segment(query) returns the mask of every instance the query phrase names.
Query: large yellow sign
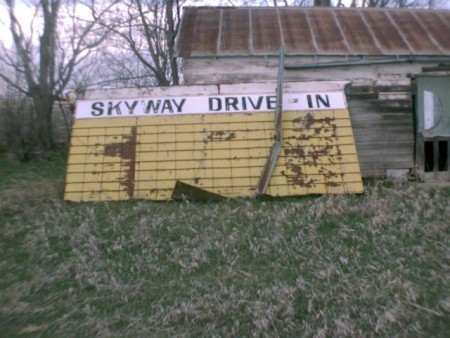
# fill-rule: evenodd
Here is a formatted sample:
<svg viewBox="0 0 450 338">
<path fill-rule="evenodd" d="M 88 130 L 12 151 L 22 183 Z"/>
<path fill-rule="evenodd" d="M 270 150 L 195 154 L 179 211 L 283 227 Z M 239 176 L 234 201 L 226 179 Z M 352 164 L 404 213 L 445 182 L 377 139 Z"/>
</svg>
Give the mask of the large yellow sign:
<svg viewBox="0 0 450 338">
<path fill-rule="evenodd" d="M 86 201 L 140 199 L 165 200 L 179 197 L 181 192 L 204 192 L 206 197 L 253 197 L 261 174 L 274 142 L 275 133 L 272 95 L 256 95 L 152 98 L 81 101 L 77 107 L 77 116 L 73 128 L 66 177 L 65 200 Z M 266 192 L 269 196 L 288 196 L 314 194 L 361 193 L 363 189 L 350 118 L 343 93 L 291 93 L 283 97 L 283 137 L 282 146 Z"/>
</svg>

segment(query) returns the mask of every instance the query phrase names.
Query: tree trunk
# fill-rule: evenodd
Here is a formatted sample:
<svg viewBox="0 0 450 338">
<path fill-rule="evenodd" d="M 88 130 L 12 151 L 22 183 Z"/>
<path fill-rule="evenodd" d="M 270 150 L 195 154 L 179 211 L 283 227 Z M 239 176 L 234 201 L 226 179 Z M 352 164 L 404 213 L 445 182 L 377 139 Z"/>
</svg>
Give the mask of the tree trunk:
<svg viewBox="0 0 450 338">
<path fill-rule="evenodd" d="M 314 0 L 314 6 L 317 7 L 331 7 L 331 0 Z"/>
<path fill-rule="evenodd" d="M 30 98 L 33 105 L 29 112 L 31 124 L 25 127 L 29 136 L 21 141 L 29 151 L 28 159 L 34 156 L 45 158 L 49 152 L 55 150 L 55 143 L 53 129 L 53 106 L 57 97 L 61 96 L 70 79 L 77 64 L 77 59 L 85 57 L 84 53 L 93 49 L 102 43 L 109 33 L 109 28 L 101 31 L 96 30 L 98 18 L 94 17 L 92 22 L 87 22 L 85 18 L 81 19 L 71 15 L 59 18 L 59 12 L 61 5 L 68 6 L 75 11 L 76 2 L 67 2 L 60 0 L 49 0 L 29 1 L 30 6 L 34 6 L 35 13 L 29 29 L 22 29 L 22 24 L 16 15 L 15 0 L 5 0 L 4 2 L 8 10 L 10 22 L 10 30 L 13 40 L 15 52 L 0 54 L 0 60 L 12 66 L 15 72 L 12 76 L 0 72 L 0 77 L 20 92 Z M 102 16 L 111 6 L 106 6 Z M 59 34 L 63 34 L 62 39 L 58 38 Z M 67 19 L 72 22 L 65 25 Z M 30 31 L 28 37 L 24 32 Z M 39 47 L 33 45 L 38 42 Z M 23 84 L 18 80 L 23 80 Z"/>
<path fill-rule="evenodd" d="M 53 106 L 54 100 L 50 97 L 38 93 L 33 95 L 32 99 L 33 101 L 35 113 L 35 119 L 36 145 L 37 147 L 35 155 L 43 158 L 47 157 L 48 153 L 55 150 L 55 145 L 53 131 Z"/>
<path fill-rule="evenodd" d="M 175 29 L 173 9 L 173 0 L 166 0 L 166 16 L 168 28 L 167 37 L 167 41 L 169 57 L 170 66 L 172 83 L 174 85 L 179 85 L 179 81 L 178 66 L 177 61 L 174 55 L 175 36 L 176 34 Z"/>
</svg>

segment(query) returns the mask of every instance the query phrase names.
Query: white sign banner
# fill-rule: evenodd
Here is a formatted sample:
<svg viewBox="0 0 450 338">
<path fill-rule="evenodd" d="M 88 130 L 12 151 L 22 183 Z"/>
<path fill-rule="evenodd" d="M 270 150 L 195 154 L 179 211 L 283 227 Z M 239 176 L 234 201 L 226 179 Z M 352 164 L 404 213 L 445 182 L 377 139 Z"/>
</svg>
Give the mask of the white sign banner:
<svg viewBox="0 0 450 338">
<path fill-rule="evenodd" d="M 168 97 L 127 99 L 77 101 L 76 119 L 148 116 L 168 116 L 189 114 L 248 113 L 274 111 L 276 107 L 276 95 L 270 94 L 259 94 L 255 95 L 232 95 L 198 96 Z M 317 93 L 283 93 L 282 111 L 320 110 L 341 109 L 347 109 L 344 92 L 321 92 Z"/>
</svg>

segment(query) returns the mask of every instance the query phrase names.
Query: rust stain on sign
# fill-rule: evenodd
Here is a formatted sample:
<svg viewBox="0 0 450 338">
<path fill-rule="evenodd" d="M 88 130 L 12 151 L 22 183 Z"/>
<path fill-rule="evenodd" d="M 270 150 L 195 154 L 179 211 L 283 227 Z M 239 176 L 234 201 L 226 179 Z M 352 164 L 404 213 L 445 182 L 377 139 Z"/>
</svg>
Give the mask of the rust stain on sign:
<svg viewBox="0 0 450 338">
<path fill-rule="evenodd" d="M 129 198 L 133 198 L 134 194 L 135 182 L 136 154 L 137 132 L 137 127 L 133 126 L 131 129 L 130 135 L 123 137 L 123 142 L 107 144 L 105 145 L 104 156 L 119 157 L 124 160 L 127 168 L 121 182 L 122 188 L 126 191 Z"/>
<path fill-rule="evenodd" d="M 316 124 L 320 124 L 321 128 L 324 124 L 330 124 L 331 120 L 332 121 L 331 117 L 319 118 L 315 118 L 311 113 L 307 113 L 305 117 L 303 118 L 296 118 L 291 122 L 300 124 L 300 128 L 307 129 L 311 129 L 312 126 Z"/>
<path fill-rule="evenodd" d="M 322 183 L 327 187 L 336 187 L 341 186 L 345 179 L 343 172 L 336 172 L 336 169 L 332 170 L 323 165 L 322 161 L 332 164 L 339 163 L 342 153 L 339 146 L 335 141 L 338 140 L 336 120 L 330 116 L 320 117 L 316 117 L 311 113 L 307 113 L 305 116 L 293 119 L 293 130 L 300 135 L 288 137 L 284 151 L 286 158 L 285 166 L 286 170 L 282 172 L 290 184 L 305 188 L 313 188 L 320 183 L 320 179 L 311 177 L 307 172 L 312 172 L 317 171 L 321 176 Z M 316 139 L 322 139 L 322 145 L 318 146 L 310 145 Z M 299 161 L 301 163 L 294 163 L 294 160 Z"/>
<path fill-rule="evenodd" d="M 230 141 L 236 138 L 236 133 L 234 132 L 216 131 L 212 131 L 214 132 L 210 132 L 207 138 L 207 140 L 214 141 Z"/>
<path fill-rule="evenodd" d="M 290 184 L 305 188 L 310 188 L 315 186 L 315 184 L 314 184 L 317 180 L 313 178 L 308 178 L 303 171 L 302 166 L 297 164 L 292 163 L 292 159 L 291 159 L 287 161 L 286 165 L 286 169 L 294 174 L 290 175 L 285 172 L 287 171 L 282 171 L 281 174 L 286 177 L 287 180 Z"/>
</svg>

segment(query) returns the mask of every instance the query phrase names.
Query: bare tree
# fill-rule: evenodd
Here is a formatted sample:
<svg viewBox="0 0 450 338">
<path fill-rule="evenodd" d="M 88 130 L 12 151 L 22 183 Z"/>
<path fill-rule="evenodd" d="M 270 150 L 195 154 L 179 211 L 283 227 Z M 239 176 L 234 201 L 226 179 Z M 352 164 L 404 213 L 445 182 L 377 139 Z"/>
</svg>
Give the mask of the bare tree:
<svg viewBox="0 0 450 338">
<path fill-rule="evenodd" d="M 70 86 L 76 90 L 74 92 L 81 91 L 89 87 L 98 88 L 125 88 L 133 87 L 137 88 L 150 87 L 155 85 L 154 77 L 149 70 L 127 47 L 121 49 L 115 48 L 110 50 L 96 52 L 83 66 L 83 71 L 75 73 Z"/>
<path fill-rule="evenodd" d="M 151 77 L 153 85 L 164 86 L 180 84 L 180 76 L 179 63 L 175 55 L 174 49 L 176 34 L 180 20 L 182 3 L 178 0 L 128 0 L 116 5 L 115 11 L 117 15 L 108 17 L 100 21 L 104 27 L 110 29 L 113 33 L 115 37 L 115 41 L 111 41 L 112 45 L 117 47 L 111 48 L 110 52 L 114 54 L 116 48 L 123 48 L 124 43 L 145 68 L 147 71 L 147 76 Z"/>
<path fill-rule="evenodd" d="M 54 102 L 59 98 L 63 96 L 63 92 L 67 86 L 77 66 L 82 60 L 87 58 L 92 50 L 105 40 L 107 33 L 96 24 L 95 20 L 90 20 L 80 16 L 78 12 L 82 3 L 76 1 L 70 2 L 59 0 L 41 0 L 34 3 L 28 2 L 28 6 L 34 6 L 35 15 L 28 34 L 22 23 L 17 16 L 16 4 L 14 0 L 4 0 L 8 10 L 10 25 L 10 31 L 13 42 L 13 50 L 8 50 L 2 45 L 2 51 L 0 55 L 0 61 L 9 68 L 13 70 L 11 76 L 7 73 L 1 73 L 0 78 L 21 93 L 30 98 L 33 105 L 32 123 L 35 137 L 33 144 L 37 153 L 44 157 L 55 148 L 52 119 Z"/>
</svg>

